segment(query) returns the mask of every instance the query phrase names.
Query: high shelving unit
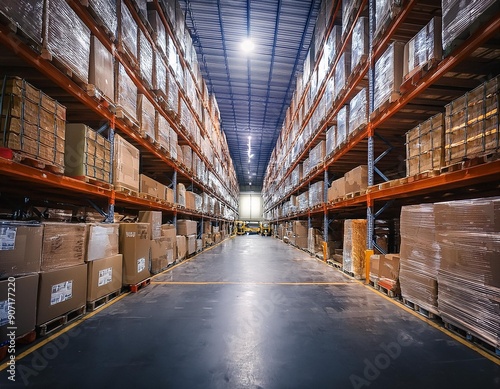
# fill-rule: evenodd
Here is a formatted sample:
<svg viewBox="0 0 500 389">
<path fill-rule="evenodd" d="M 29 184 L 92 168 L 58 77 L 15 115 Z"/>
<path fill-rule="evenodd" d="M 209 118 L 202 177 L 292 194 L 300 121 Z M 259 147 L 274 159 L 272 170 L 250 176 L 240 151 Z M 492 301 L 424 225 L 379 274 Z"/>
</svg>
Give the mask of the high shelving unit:
<svg viewBox="0 0 500 389">
<path fill-rule="evenodd" d="M 439 112 L 444 112 L 444 106 L 497 74 L 500 67 L 500 16 L 498 7 L 494 6 L 455 40 L 450 50 L 445 52 L 442 60 L 426 67 L 402 84 L 400 94 L 393 97 L 379 109 L 373 109 L 375 63 L 394 40 L 408 42 L 435 16 L 441 16 L 441 4 L 429 1 L 410 0 L 401 2 L 400 6 L 392 2 L 389 15 L 375 33 L 375 0 L 352 2 L 357 6 L 352 19 L 342 35 L 337 49 L 322 82 L 317 87 L 317 93 L 311 96 L 310 90 L 313 84 L 309 77 L 318 71 L 329 34 L 335 28 L 342 25 L 342 1 L 325 2 L 324 14 L 326 19 L 325 34 L 316 46 L 315 61 L 310 73 L 300 76 L 309 80 L 302 89 L 300 80 L 277 146 L 272 155 L 264 186 L 264 207 L 267 218 L 277 224 L 292 220 L 307 219 L 310 227 L 312 219 L 322 220 L 324 240 L 328 240 L 328 229 L 332 220 L 354 217 L 368 219 L 367 250 L 374 249 L 374 219 L 384 212 L 391 217 L 398 217 L 402 205 L 443 200 L 486 196 L 498 194 L 500 174 L 500 162 L 494 156 L 468 160 L 437 171 L 407 177 L 405 165 L 405 133 Z M 367 124 L 355 130 L 340 147 L 326 151 L 325 159 L 296 185 L 289 185 L 289 180 L 295 168 L 304 162 L 313 148 L 326 139 L 326 131 L 335 126 L 338 113 L 363 88 L 368 88 L 369 106 Z M 348 52 L 352 43 L 354 26 L 361 17 L 369 18 L 369 48 L 367 54 L 348 76 L 346 85 L 330 105 L 322 106 L 329 81 L 334 77 L 335 69 L 344 53 Z M 327 202 L 327 189 L 332 181 L 359 165 L 368 165 L 368 189 L 331 202 Z M 306 191 L 316 182 L 324 182 L 324 202 L 302 211 L 280 214 L 284 203 Z M 320 108 L 324 113 L 315 125 L 312 120 Z"/>
<path fill-rule="evenodd" d="M 186 56 L 191 57 L 192 46 L 181 44 L 171 20 L 167 17 L 167 3 L 156 0 L 147 3 L 148 10 L 157 12 L 166 31 L 167 39 L 175 46 L 185 77 L 189 77 L 198 101 L 203 105 L 195 108 L 195 103 L 185 91 L 179 79 L 171 79 L 177 84 L 179 105 L 177 112 L 168 110 L 141 75 L 139 68 L 121 49 L 114 31 L 110 31 L 98 17 L 87 1 L 68 0 L 67 3 L 89 30 L 112 55 L 115 64 L 121 64 L 140 94 L 144 95 L 177 134 L 179 146 L 188 145 L 206 167 L 208 180 L 201 180 L 194 171 L 172 157 L 152 139 L 141 134 L 133 121 L 116 113 L 114 103 L 87 93 L 87 85 L 58 60 L 47 55 L 43 46 L 31 39 L 7 17 L 2 16 L 0 26 L 0 68 L 3 74 L 21 77 L 63 105 L 67 108 L 67 122 L 83 123 L 91 127 L 104 129 L 103 134 L 112 140 L 115 132 L 140 150 L 140 171 L 153 178 L 175 191 L 179 182 L 195 193 L 208 195 L 220 203 L 224 211 L 217 214 L 186 209 L 175 204 L 142 197 L 133 192 L 116 190 L 112 185 L 86 182 L 62 175 L 49 169 L 42 170 L 11 159 L 7 150 L 0 160 L 0 191 L 4 209 L 22 207 L 28 202 L 34 204 L 59 204 L 94 207 L 107 216 L 107 220 L 113 220 L 114 209 L 133 210 L 161 210 L 175 221 L 178 216 L 218 222 L 231 222 L 237 218 L 238 209 L 238 185 L 225 139 L 216 116 L 215 100 L 209 95 L 194 58 L 187 61 Z M 169 67 L 167 71 L 174 73 L 165 54 L 157 48 L 156 33 L 136 3 L 130 0 L 124 0 L 120 3 L 129 9 L 140 31 Z M 192 131 L 180 120 L 181 100 L 185 102 L 189 113 L 189 121 L 206 140 L 213 151 L 213 157 L 209 158 L 192 134 L 197 131 Z M 213 143 L 213 136 L 219 137 L 220 142 Z M 204 114 L 209 118 L 204 118 L 199 115 Z"/>
</svg>

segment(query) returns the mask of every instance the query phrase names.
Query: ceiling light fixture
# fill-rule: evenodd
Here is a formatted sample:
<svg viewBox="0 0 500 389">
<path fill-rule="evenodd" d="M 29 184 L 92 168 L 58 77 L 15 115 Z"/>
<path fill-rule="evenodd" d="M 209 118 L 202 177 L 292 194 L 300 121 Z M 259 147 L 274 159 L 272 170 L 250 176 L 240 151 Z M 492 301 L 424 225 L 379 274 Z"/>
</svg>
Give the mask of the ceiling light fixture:
<svg viewBox="0 0 500 389">
<path fill-rule="evenodd" d="M 253 51 L 255 47 L 255 45 L 251 39 L 247 38 L 241 44 L 241 48 L 245 53 L 249 53 Z"/>
</svg>

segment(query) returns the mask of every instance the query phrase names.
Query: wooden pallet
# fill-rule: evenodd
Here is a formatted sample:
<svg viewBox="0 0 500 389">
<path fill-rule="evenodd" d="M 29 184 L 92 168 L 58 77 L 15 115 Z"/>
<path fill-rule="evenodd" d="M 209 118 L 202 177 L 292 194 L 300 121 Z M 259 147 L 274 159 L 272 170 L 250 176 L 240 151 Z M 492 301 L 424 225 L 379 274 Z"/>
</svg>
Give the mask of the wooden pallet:
<svg viewBox="0 0 500 389">
<path fill-rule="evenodd" d="M 73 177 L 70 178 L 72 178 L 85 182 L 92 185 L 104 188 L 109 190 L 113 189 L 113 184 L 103 181 L 93 177 L 85 176 L 77 176 Z"/>
<path fill-rule="evenodd" d="M 407 181 L 407 183 L 410 183 L 416 181 L 433 177 L 437 176 L 442 172 L 439 170 L 427 170 L 429 171 L 422 172 L 412 176 L 406 177 Z"/>
<path fill-rule="evenodd" d="M 26 33 L 25 31 L 20 28 L 18 23 L 12 20 L 7 16 L 0 12 L 0 23 L 8 27 L 8 29 L 15 35 L 9 34 L 9 38 L 10 38 L 18 42 L 15 43 L 22 43 L 34 49 L 37 53 L 41 53 L 42 49 L 42 42 L 37 41 Z"/>
<path fill-rule="evenodd" d="M 475 344 L 496 357 L 500 358 L 500 344 L 494 343 L 490 340 L 486 340 L 484 336 L 479 335 L 478 332 L 467 328 L 463 325 L 461 325 L 452 321 L 447 318 L 443 318 L 443 322 L 444 328 L 453 333 L 470 342 Z"/>
<path fill-rule="evenodd" d="M 368 55 L 367 54 L 363 54 L 360 58 L 360 60 L 358 64 L 353 68 L 350 74 L 347 79 L 347 85 L 352 85 L 353 80 L 358 77 L 361 71 L 364 67 L 368 59 Z"/>
<path fill-rule="evenodd" d="M 139 193 L 134 189 L 129 188 L 124 186 L 120 184 L 114 185 L 114 187 L 116 192 L 120 192 L 130 196 L 139 197 Z"/>
<path fill-rule="evenodd" d="M 87 312 L 91 312 L 95 310 L 108 303 L 116 298 L 121 295 L 121 289 L 119 289 L 100 298 L 92 301 L 88 301 L 87 304 Z"/>
<path fill-rule="evenodd" d="M 85 89 L 88 95 L 98 102 L 100 103 L 100 105 L 108 109 L 111 113 L 115 113 L 116 111 L 116 106 L 114 102 L 108 97 L 98 88 L 95 85 L 91 84 L 86 84 Z"/>
<path fill-rule="evenodd" d="M 59 175 L 64 175 L 64 166 L 59 166 L 44 160 L 23 152 L 22 151 L 12 150 L 12 160 L 19 163 L 42 170 L 45 170 L 54 174 Z"/>
<path fill-rule="evenodd" d="M 353 273 L 355 272 L 348 271 L 342 268 L 342 272 L 355 279 L 360 280 L 364 279 L 364 276 Z"/>
<path fill-rule="evenodd" d="M 386 111 L 388 107 L 399 99 L 401 95 L 399 92 L 395 92 L 393 91 L 385 101 L 380 104 L 380 106 L 375 109 L 370 115 L 370 120 L 372 121 L 380 115 L 381 113 Z"/>
<path fill-rule="evenodd" d="M 148 278 L 135 284 L 129 284 L 125 286 L 130 290 L 131 293 L 136 293 L 140 290 L 144 288 L 149 285 L 150 285 L 151 281 L 151 277 L 148 277 Z"/>
<path fill-rule="evenodd" d="M 37 326 L 37 331 L 40 336 L 44 336 L 49 334 L 55 331 L 63 326 L 72 322 L 79 319 L 85 315 L 86 311 L 86 305 L 81 306 L 81 307 L 74 309 L 43 324 Z"/>
<path fill-rule="evenodd" d="M 21 336 L 17 337 L 16 336 L 15 343 L 17 345 L 24 345 L 32 343 L 36 340 L 36 332 L 37 331 L 33 330 Z M 7 357 L 8 353 L 9 345 L 7 341 L 4 345 L 0 346 L 0 361 L 1 361 Z"/>
<path fill-rule="evenodd" d="M 376 289 L 380 292 L 391 298 L 395 298 L 399 296 L 399 294 L 394 290 L 378 283 L 377 284 Z"/>
<path fill-rule="evenodd" d="M 120 106 L 116 106 L 116 116 L 119 120 L 120 119 L 126 123 L 130 128 L 139 133 L 139 129 L 140 129 L 138 121 L 134 118 Z"/>
<path fill-rule="evenodd" d="M 158 197 L 148 194 L 149 193 L 140 192 L 138 197 L 154 202 L 158 203 L 162 203 L 162 199 L 159 199 Z"/>
<path fill-rule="evenodd" d="M 499 151 L 494 153 L 489 153 L 481 156 L 477 156 L 472 158 L 457 162 L 447 166 L 441 168 L 439 172 L 444 173 L 452 172 L 469 168 L 491 162 L 495 161 L 500 159 L 500 155 Z"/>
<path fill-rule="evenodd" d="M 95 24 L 99 26 L 111 40 L 111 41 L 115 41 L 116 37 L 115 32 L 110 30 L 105 24 L 102 20 L 100 16 L 89 6 L 89 0 L 80 0 L 80 4 L 85 7 L 87 8 L 87 12 L 91 15 L 95 22 Z"/>
<path fill-rule="evenodd" d="M 430 59 L 430 60 L 421 65 L 413 70 L 403 77 L 403 81 L 400 87 L 400 92 L 403 94 L 416 85 L 418 85 L 421 80 L 428 72 L 436 67 L 440 61 L 436 59 Z"/>
<path fill-rule="evenodd" d="M 403 304 L 407 307 L 411 309 L 425 317 L 429 319 L 436 319 L 440 317 L 439 312 L 435 309 L 430 308 L 430 307 L 425 308 L 418 304 L 409 300 L 404 297 L 402 299 Z"/>
<path fill-rule="evenodd" d="M 48 61 L 50 61 L 52 64 L 69 78 L 83 90 L 86 90 L 86 86 L 88 83 L 88 79 L 81 78 L 83 77 L 76 73 L 74 69 L 73 69 L 60 58 L 53 55 L 46 47 L 41 50 L 41 57 Z"/>
</svg>

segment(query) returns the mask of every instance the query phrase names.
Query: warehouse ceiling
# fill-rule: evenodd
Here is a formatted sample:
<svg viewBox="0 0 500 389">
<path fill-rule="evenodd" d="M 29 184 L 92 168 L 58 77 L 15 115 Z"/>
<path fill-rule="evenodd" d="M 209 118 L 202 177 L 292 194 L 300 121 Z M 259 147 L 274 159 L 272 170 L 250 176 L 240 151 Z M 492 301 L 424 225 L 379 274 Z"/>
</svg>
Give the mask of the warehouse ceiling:
<svg viewBox="0 0 500 389">
<path fill-rule="evenodd" d="M 297 73 L 301 72 L 304 59 L 307 55 L 320 5 L 321 0 L 180 0 L 198 55 L 200 66 L 210 92 L 214 94 L 219 106 L 223 127 L 240 186 L 240 191 L 260 191 L 269 159 L 278 137 L 295 87 Z M 249 37 L 255 46 L 251 53 L 245 53 L 241 47 L 243 41 Z"/>
</svg>

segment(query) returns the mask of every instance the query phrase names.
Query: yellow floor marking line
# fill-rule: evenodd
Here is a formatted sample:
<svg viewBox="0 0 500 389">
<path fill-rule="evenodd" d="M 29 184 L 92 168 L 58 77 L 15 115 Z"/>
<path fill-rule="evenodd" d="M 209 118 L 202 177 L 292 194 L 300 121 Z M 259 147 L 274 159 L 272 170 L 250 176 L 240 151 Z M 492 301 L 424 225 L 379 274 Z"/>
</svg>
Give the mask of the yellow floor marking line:
<svg viewBox="0 0 500 389">
<path fill-rule="evenodd" d="M 201 281 L 197 282 L 185 281 L 153 281 L 152 284 L 163 285 L 288 285 L 292 286 L 297 285 L 301 286 L 322 285 L 330 286 L 331 285 L 344 285 L 355 284 L 352 282 L 242 282 L 220 281 Z"/>
<path fill-rule="evenodd" d="M 496 364 L 500 366 L 500 359 L 495 357 L 473 343 L 466 340 L 450 331 L 449 331 L 433 321 L 426 318 L 422 315 L 418 313 L 401 303 L 374 289 L 370 286 L 365 284 L 361 281 L 357 281 L 368 289 L 374 292 L 395 305 L 423 321 L 434 328 L 438 330 L 462 344 L 475 351 Z"/>
<path fill-rule="evenodd" d="M 72 323 L 46 338 L 31 347 L 20 354 L 16 356 L 16 362 L 20 360 L 40 348 L 44 346 L 75 327 L 79 325 L 86 320 L 92 317 L 104 309 L 119 301 L 130 293 L 128 292 L 119 296 L 105 304 L 93 311 L 88 314 L 86 314 L 80 319 Z M 0 372 L 8 367 L 7 361 L 0 366 Z"/>
</svg>

